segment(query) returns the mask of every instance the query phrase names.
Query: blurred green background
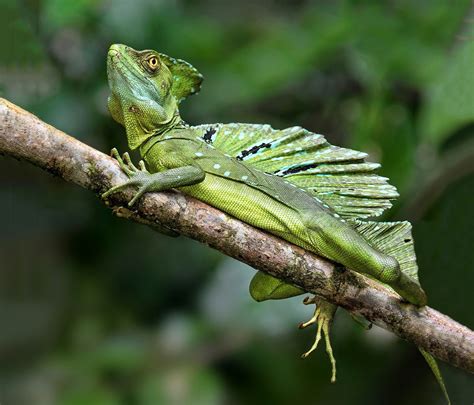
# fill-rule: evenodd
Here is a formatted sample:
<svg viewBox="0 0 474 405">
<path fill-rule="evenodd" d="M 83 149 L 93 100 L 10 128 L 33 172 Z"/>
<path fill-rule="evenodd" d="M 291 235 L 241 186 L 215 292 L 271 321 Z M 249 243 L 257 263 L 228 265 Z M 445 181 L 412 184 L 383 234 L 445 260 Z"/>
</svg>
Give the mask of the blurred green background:
<svg viewBox="0 0 474 405">
<path fill-rule="evenodd" d="M 151 48 L 189 61 L 206 76 L 201 93 L 182 104 L 182 117 L 191 123 L 236 122 L 268 123 L 277 128 L 299 125 L 326 135 L 331 143 L 369 152 L 372 160 L 383 163 L 382 173 L 398 187 L 402 197 L 384 219 L 408 219 L 413 221 L 421 278 L 432 306 L 473 328 L 474 242 L 474 50 L 473 9 L 470 0 L 369 1 L 241 0 L 237 2 L 176 0 L 75 0 L 0 0 L 0 95 L 37 114 L 40 118 L 106 153 L 113 146 L 126 150 L 124 130 L 111 119 L 106 109 L 107 88 L 105 65 L 106 52 L 111 43 L 125 43 L 138 49 Z M 442 394 L 417 348 L 376 327 L 365 332 L 341 309 L 333 328 L 333 346 L 338 364 L 338 383 L 330 384 L 330 365 L 322 348 L 305 362 L 298 357 L 311 345 L 315 330 L 298 331 L 296 325 L 310 316 L 312 308 L 302 306 L 300 297 L 282 302 L 253 303 L 246 290 L 254 270 L 190 240 L 166 238 L 145 227 L 115 218 L 92 194 L 22 162 L 0 156 L 0 404 L 9 404 L 294 404 L 444 404 Z M 474 398 L 473 376 L 444 364 L 441 365 L 454 404 L 471 404 Z"/>
</svg>

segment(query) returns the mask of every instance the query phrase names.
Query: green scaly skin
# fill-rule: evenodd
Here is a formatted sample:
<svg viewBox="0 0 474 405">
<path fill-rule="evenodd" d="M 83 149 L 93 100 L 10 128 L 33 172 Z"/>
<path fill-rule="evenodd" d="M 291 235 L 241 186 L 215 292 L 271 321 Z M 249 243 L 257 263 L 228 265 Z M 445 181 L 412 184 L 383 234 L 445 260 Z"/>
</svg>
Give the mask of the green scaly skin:
<svg viewBox="0 0 474 405">
<path fill-rule="evenodd" d="M 418 306 L 426 305 L 426 295 L 417 282 L 402 272 L 396 259 L 374 248 L 356 231 L 323 202 L 280 177 L 267 174 L 213 147 L 209 139 L 213 133 L 206 133 L 203 137 L 202 128 L 189 126 L 180 118 L 178 106 L 181 100 L 199 90 L 202 77 L 191 65 L 151 50 L 137 51 L 124 45 L 116 44 L 110 47 L 107 62 L 108 79 L 111 92 L 108 104 L 112 117 L 126 128 L 128 143 L 131 149 L 139 148 L 148 170 L 142 161 L 137 169 L 126 153 L 123 160 L 115 149 L 112 153 L 130 178 L 128 182 L 110 189 L 104 194 L 104 198 L 128 186 L 138 187 L 138 191 L 130 202 L 130 207 L 146 192 L 159 191 L 176 188 L 243 221 L 336 262 L 352 270 L 369 275 L 389 285 L 406 300 Z M 258 272 L 250 287 L 251 296 L 257 300 L 285 298 L 305 293 L 300 289 Z M 335 377 L 335 364 L 328 336 L 328 329 L 337 307 L 318 298 L 320 304 L 313 318 L 301 327 L 318 322 L 319 328 L 315 344 L 305 356 L 315 349 L 322 330 L 325 335 L 327 350 L 333 364 L 333 381 Z"/>
</svg>

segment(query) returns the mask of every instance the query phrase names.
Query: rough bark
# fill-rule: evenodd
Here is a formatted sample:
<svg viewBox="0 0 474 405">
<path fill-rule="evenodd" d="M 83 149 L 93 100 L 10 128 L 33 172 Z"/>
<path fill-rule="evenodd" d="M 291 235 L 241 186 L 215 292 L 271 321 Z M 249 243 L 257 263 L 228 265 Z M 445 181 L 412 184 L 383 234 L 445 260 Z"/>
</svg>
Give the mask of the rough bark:
<svg viewBox="0 0 474 405">
<path fill-rule="evenodd" d="M 160 224 L 208 245 L 255 268 L 263 271 L 302 288 L 367 319 L 424 349 L 440 359 L 467 371 L 474 372 L 474 332 L 445 315 L 429 307 L 418 308 L 400 301 L 398 296 L 382 285 L 364 276 L 351 271 L 342 271 L 329 261 L 239 221 L 212 207 L 175 191 L 146 194 L 132 211 L 122 208 L 131 197 L 131 190 L 114 195 L 110 202 L 117 215 L 150 225 Z M 127 178 L 112 158 L 88 146 L 47 124 L 28 112 L 5 100 L 0 98 L 0 153 L 27 161 L 55 175 L 92 191 L 98 195 L 114 185 L 122 183 Z"/>
</svg>

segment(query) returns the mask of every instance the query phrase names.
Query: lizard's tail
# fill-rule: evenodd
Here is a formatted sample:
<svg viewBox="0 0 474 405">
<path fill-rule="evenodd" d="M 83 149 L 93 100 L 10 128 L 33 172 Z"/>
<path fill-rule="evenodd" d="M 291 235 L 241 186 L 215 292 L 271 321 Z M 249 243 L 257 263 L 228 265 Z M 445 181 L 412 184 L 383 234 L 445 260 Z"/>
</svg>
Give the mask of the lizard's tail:
<svg viewBox="0 0 474 405">
<path fill-rule="evenodd" d="M 451 405 L 450 399 L 440 370 L 436 361 L 434 357 L 429 353 L 419 347 L 418 346 L 418 350 L 420 351 L 431 370 L 435 377 L 443 393 L 448 405 Z"/>
<path fill-rule="evenodd" d="M 349 222 L 373 247 L 390 256 L 394 257 L 399 263 L 405 290 L 410 287 L 416 296 L 417 289 L 422 292 L 421 299 L 426 300 L 424 293 L 421 288 L 418 281 L 418 269 L 412 234 L 412 227 L 410 223 L 406 221 L 402 222 L 366 222 L 354 220 Z M 450 401 L 444 381 L 440 370 L 436 361 L 432 355 L 418 347 L 433 373 L 449 405 Z"/>
</svg>

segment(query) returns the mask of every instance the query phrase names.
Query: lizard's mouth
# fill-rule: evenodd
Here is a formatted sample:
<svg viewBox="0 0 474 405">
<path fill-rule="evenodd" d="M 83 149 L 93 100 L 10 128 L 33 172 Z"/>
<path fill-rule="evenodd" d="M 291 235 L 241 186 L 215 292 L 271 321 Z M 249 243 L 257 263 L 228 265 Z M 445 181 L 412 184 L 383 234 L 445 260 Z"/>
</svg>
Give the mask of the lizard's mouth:
<svg viewBox="0 0 474 405">
<path fill-rule="evenodd" d="M 124 57 L 124 53 L 126 49 L 125 45 L 113 44 L 109 49 L 107 57 L 107 73 L 110 81 L 111 76 L 115 76 L 118 72 L 119 76 L 126 77 L 125 68 L 130 71 L 134 68 L 128 64 L 126 58 Z M 130 66 L 124 66 L 128 65 Z"/>
</svg>

